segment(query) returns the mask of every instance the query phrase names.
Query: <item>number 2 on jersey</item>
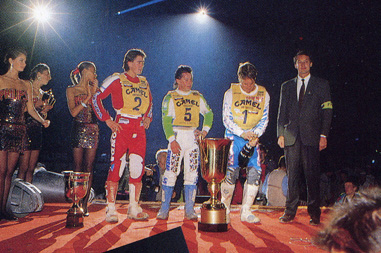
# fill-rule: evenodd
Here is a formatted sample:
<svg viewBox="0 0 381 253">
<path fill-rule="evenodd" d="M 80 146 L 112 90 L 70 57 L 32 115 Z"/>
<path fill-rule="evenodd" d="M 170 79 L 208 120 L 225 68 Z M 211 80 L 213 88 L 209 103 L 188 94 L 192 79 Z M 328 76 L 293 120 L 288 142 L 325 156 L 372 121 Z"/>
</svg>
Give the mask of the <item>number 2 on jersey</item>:
<svg viewBox="0 0 381 253">
<path fill-rule="evenodd" d="M 133 110 L 139 111 L 139 107 L 140 107 L 142 103 L 142 99 L 140 97 L 136 97 L 134 98 L 135 102 L 138 102 L 138 105 L 133 108 Z"/>
</svg>

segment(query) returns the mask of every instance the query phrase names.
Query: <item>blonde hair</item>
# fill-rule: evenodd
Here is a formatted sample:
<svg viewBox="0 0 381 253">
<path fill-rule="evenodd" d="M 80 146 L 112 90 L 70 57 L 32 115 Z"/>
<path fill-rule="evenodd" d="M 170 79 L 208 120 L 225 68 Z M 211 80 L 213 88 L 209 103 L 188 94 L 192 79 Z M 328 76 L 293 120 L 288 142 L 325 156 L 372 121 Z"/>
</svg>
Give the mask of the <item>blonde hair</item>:
<svg viewBox="0 0 381 253">
<path fill-rule="evenodd" d="M 158 160 L 159 156 L 163 153 L 168 153 L 168 150 L 166 149 L 159 149 L 156 153 L 155 157 L 157 162 L 158 162 Z"/>
</svg>

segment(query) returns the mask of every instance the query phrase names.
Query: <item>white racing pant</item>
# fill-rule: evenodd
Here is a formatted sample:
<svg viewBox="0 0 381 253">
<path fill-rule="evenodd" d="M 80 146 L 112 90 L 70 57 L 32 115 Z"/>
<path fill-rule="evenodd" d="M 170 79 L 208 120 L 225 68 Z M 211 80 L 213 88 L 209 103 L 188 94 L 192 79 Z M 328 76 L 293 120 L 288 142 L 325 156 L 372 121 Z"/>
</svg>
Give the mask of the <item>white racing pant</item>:
<svg viewBox="0 0 381 253">
<path fill-rule="evenodd" d="M 194 130 L 176 130 L 175 128 L 176 140 L 179 144 L 181 148 L 180 154 L 174 154 L 170 148 L 170 143 L 168 146 L 168 154 L 166 162 L 166 170 L 163 176 L 163 185 L 171 187 L 175 186 L 176 180 L 180 172 L 181 168 L 181 163 L 184 159 L 184 185 L 196 185 L 198 177 L 199 155 L 199 148 L 196 140 L 194 134 Z"/>
</svg>

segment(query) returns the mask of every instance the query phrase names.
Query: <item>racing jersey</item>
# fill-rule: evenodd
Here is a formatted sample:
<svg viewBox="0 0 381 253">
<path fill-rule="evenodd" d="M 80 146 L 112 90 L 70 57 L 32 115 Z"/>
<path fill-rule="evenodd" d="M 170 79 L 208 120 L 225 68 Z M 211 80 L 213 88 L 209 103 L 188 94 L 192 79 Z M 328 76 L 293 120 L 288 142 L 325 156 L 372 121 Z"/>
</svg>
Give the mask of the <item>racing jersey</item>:
<svg viewBox="0 0 381 253">
<path fill-rule="evenodd" d="M 246 131 L 252 131 L 260 137 L 264 132 L 268 124 L 269 102 L 270 98 L 266 90 L 263 86 L 257 85 L 251 93 L 244 92 L 239 84 L 233 83 L 230 89 L 225 92 L 223 106 L 223 122 L 227 132 L 239 136 Z"/>
<path fill-rule="evenodd" d="M 112 105 L 117 114 L 131 118 L 148 117 L 152 120 L 152 97 L 148 82 L 144 76 L 138 76 L 134 78 L 125 73 L 116 73 L 105 79 L 100 88 L 92 98 L 92 105 L 97 116 L 101 121 L 105 121 L 111 118 L 109 114 L 104 107 L 102 101 L 111 94 Z"/>
<path fill-rule="evenodd" d="M 169 91 L 163 100 L 162 107 L 162 121 L 165 134 L 168 141 L 171 142 L 176 139 L 175 138 L 173 127 L 188 127 L 191 129 L 196 129 L 199 125 L 199 114 L 202 114 L 204 118 L 203 121 L 203 129 L 201 130 L 208 132 L 212 126 L 213 120 L 213 113 L 202 94 L 197 91 L 193 90 L 186 92 L 181 91 L 177 89 L 173 91 Z"/>
</svg>

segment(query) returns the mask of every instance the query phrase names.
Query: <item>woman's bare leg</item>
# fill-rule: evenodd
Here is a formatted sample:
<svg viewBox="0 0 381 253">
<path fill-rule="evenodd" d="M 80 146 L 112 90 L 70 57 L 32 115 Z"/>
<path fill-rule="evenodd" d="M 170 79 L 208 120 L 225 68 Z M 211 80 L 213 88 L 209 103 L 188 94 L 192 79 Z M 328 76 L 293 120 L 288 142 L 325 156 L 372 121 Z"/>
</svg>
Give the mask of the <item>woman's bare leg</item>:
<svg viewBox="0 0 381 253">
<path fill-rule="evenodd" d="M 31 183 L 32 183 L 34 170 L 38 161 L 40 150 L 32 150 L 30 156 L 29 162 L 29 166 L 26 172 L 25 181 Z"/>
<path fill-rule="evenodd" d="M 19 157 L 19 168 L 17 178 L 19 178 L 25 181 L 26 180 L 26 176 L 29 165 L 30 160 L 31 152 L 30 150 L 25 150 Z"/>
<path fill-rule="evenodd" d="M 5 185 L 5 181 L 7 165 L 7 151 L 0 151 L 0 208 L 0 213 L 2 217 L 5 212 L 5 206 L 3 206 L 4 190 Z"/>
<path fill-rule="evenodd" d="M 82 148 L 73 148 L 74 166 L 73 172 L 82 172 L 82 168 L 83 158 L 84 149 Z"/>
<path fill-rule="evenodd" d="M 84 172 L 90 172 L 89 180 L 88 189 L 87 193 L 83 200 L 83 204 L 82 206 L 87 217 L 88 213 L 87 208 L 88 200 L 90 195 L 90 191 L 92 186 L 93 174 L 93 168 L 96 155 L 96 148 L 91 148 L 93 149 L 85 149 L 84 169 Z"/>
<path fill-rule="evenodd" d="M 7 167 L 5 175 L 4 188 L 4 192 L 2 202 L 2 206 L 3 210 L 1 210 L 5 213 L 6 204 L 7 202 L 11 184 L 13 173 L 17 164 L 19 157 L 19 153 L 17 152 L 8 152 L 7 161 Z"/>
</svg>

